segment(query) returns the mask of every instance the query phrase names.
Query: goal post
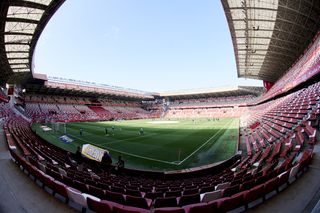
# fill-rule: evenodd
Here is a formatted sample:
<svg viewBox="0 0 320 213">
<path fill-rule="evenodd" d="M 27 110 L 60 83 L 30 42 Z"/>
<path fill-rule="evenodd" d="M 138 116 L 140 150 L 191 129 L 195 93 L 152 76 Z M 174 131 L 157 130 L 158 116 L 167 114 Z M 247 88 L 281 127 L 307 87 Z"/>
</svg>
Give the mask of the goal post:
<svg viewBox="0 0 320 213">
<path fill-rule="evenodd" d="M 60 132 L 61 134 L 65 134 L 66 136 L 67 132 L 67 126 L 66 122 L 51 122 L 50 125 L 53 131 L 56 132 Z"/>
</svg>

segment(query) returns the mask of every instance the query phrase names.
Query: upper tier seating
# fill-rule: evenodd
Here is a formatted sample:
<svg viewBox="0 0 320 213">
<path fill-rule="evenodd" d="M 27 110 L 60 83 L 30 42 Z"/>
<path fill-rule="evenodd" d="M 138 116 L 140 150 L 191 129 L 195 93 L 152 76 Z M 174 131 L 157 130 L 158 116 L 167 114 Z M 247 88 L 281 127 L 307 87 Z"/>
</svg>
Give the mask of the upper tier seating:
<svg viewBox="0 0 320 213">
<path fill-rule="evenodd" d="M 170 108 L 167 113 L 165 117 L 168 118 L 214 118 L 235 117 L 239 117 L 247 111 L 247 107 L 220 107 L 218 108 L 194 108 L 190 109 L 186 108 Z"/>
<path fill-rule="evenodd" d="M 191 107 L 206 106 L 204 107 L 213 106 L 228 106 L 243 105 L 248 102 L 251 102 L 257 98 L 251 95 L 246 95 L 244 96 L 239 96 L 219 97 L 204 98 L 190 99 L 181 99 L 175 100 L 169 104 L 171 105 L 169 106 L 176 107 Z"/>
<path fill-rule="evenodd" d="M 64 121 L 90 121 L 99 120 L 122 119 L 153 118 L 160 114 L 154 114 L 154 111 L 148 111 L 143 109 L 139 107 L 125 106 L 118 107 L 104 106 L 89 106 L 76 104 L 72 105 L 68 104 L 60 104 L 38 103 L 26 103 L 26 109 L 25 111 L 27 115 L 32 118 L 34 122 Z"/>
</svg>

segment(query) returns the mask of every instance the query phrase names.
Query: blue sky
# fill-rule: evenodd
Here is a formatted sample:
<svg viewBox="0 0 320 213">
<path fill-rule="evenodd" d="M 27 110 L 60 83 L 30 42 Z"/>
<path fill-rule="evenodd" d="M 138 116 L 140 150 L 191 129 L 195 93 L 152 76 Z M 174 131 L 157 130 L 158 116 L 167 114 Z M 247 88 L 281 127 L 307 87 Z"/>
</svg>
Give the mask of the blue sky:
<svg viewBox="0 0 320 213">
<path fill-rule="evenodd" d="M 238 79 L 237 74 L 233 49 L 229 30 L 220 0 L 203 0 L 199 1 L 187 0 L 67 0 L 52 18 L 44 30 L 38 42 L 35 57 L 35 72 L 44 73 L 50 76 L 62 77 L 101 83 L 135 89 L 159 92 L 163 91 L 239 85 L 262 85 L 261 81 Z"/>
</svg>

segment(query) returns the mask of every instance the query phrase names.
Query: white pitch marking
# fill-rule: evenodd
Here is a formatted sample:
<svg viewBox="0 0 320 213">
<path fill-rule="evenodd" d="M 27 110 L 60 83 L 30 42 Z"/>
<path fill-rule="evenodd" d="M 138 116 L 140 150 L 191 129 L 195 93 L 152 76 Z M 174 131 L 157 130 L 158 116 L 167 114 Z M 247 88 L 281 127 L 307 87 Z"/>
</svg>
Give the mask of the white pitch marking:
<svg viewBox="0 0 320 213">
<path fill-rule="evenodd" d="M 102 143 L 106 145 L 113 144 L 120 142 L 129 140 L 139 138 L 145 138 L 151 136 L 158 135 L 158 133 L 152 133 L 150 134 L 149 134 L 141 136 L 137 136 L 124 139 L 118 140 L 113 141 L 108 143 L 108 142 L 104 143 Z"/>
<path fill-rule="evenodd" d="M 150 124 L 175 124 L 180 122 L 178 121 L 150 121 L 146 123 Z"/>
<path fill-rule="evenodd" d="M 177 164 L 180 165 L 185 161 L 188 159 L 197 152 L 204 146 L 213 138 L 223 129 L 221 127 L 218 132 L 217 132 L 212 136 L 204 143 L 193 152 L 184 159 Z M 223 127 L 227 126 L 228 124 L 229 126 L 232 121 L 231 119 L 231 121 L 224 125 Z"/>
<path fill-rule="evenodd" d="M 131 156 L 132 156 L 144 159 L 155 161 L 168 164 L 174 165 L 178 165 L 180 164 L 176 163 L 176 161 L 171 162 L 167 161 L 165 161 L 157 159 L 146 157 L 134 154 L 121 151 L 110 148 L 107 149 L 112 150 L 116 152 L 117 152 Z"/>
<path fill-rule="evenodd" d="M 140 158 L 154 161 L 168 164 L 175 165 L 180 165 L 174 162 L 165 161 L 157 159 L 146 157 L 130 153 L 125 152 L 110 148 L 109 146 L 107 149 L 110 150 L 124 154 L 131 156 Z M 91 144 L 91 142 L 80 138 L 75 136 L 71 136 L 73 137 L 83 141 L 87 142 Z"/>
</svg>

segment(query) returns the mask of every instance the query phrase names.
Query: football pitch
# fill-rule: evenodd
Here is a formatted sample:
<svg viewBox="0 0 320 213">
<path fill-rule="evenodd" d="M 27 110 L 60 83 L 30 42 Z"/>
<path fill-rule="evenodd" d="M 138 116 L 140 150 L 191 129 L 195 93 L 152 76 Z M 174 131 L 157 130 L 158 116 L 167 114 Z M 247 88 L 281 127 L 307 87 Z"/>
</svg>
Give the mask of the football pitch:
<svg viewBox="0 0 320 213">
<path fill-rule="evenodd" d="M 45 124 L 54 130 L 49 131 L 43 131 L 40 124 L 35 124 L 31 127 L 41 137 L 53 144 L 71 152 L 75 152 L 77 146 L 88 143 L 109 150 L 115 164 L 119 155 L 125 160 L 125 166 L 131 168 L 151 170 L 175 170 L 189 168 L 217 162 L 230 158 L 235 154 L 238 140 L 239 119 L 231 118 L 225 119 L 176 119 L 166 120 L 162 119 L 144 120 L 115 121 L 97 122 L 86 122 L 54 124 Z M 66 143 L 58 138 L 66 133 L 67 136 L 73 140 L 71 143 Z M 82 135 L 79 133 L 82 128 Z"/>
</svg>

